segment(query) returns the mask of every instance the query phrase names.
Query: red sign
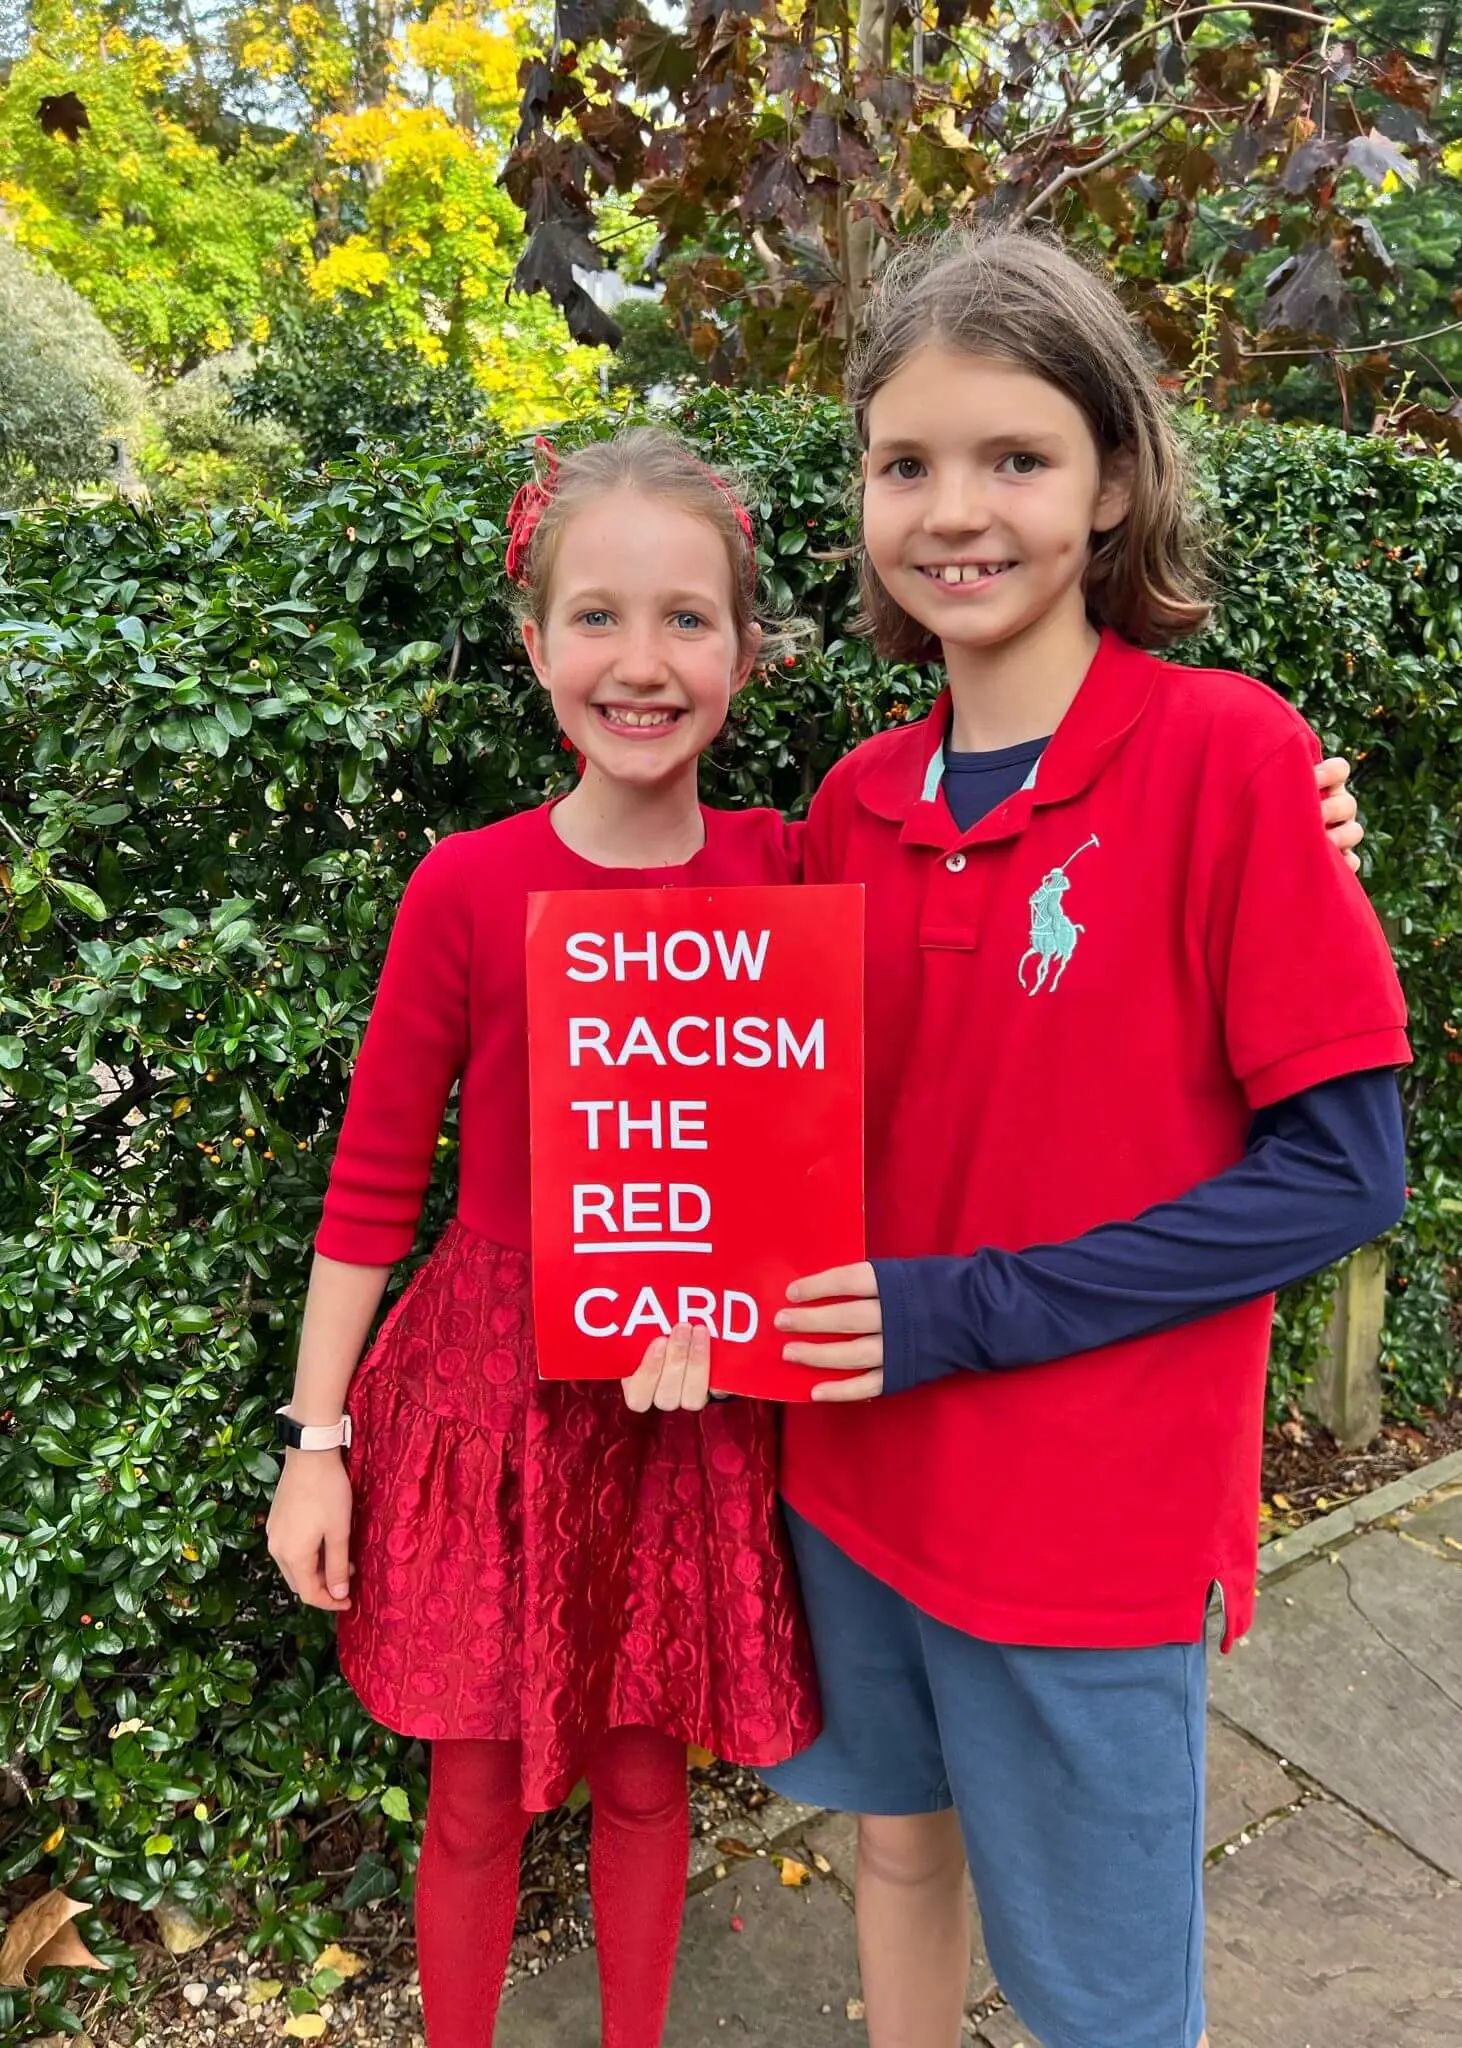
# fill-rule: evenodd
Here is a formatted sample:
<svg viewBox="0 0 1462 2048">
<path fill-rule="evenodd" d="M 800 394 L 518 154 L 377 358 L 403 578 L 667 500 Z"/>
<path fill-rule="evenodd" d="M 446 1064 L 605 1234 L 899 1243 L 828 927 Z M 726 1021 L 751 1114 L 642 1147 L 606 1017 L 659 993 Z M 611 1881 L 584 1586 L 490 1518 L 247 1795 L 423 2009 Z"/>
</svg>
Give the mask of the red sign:
<svg viewBox="0 0 1462 2048">
<path fill-rule="evenodd" d="M 860 887 L 836 886 L 571 891 L 530 894 L 527 935 L 535 1320 L 540 1372 L 547 1379 L 624 1378 L 640 1364 L 649 1343 L 678 1322 L 703 1323 L 712 1333 L 713 1385 L 721 1391 L 806 1400 L 816 1375 L 783 1362 L 773 1319 L 793 1278 L 863 1258 L 863 905 Z"/>
</svg>

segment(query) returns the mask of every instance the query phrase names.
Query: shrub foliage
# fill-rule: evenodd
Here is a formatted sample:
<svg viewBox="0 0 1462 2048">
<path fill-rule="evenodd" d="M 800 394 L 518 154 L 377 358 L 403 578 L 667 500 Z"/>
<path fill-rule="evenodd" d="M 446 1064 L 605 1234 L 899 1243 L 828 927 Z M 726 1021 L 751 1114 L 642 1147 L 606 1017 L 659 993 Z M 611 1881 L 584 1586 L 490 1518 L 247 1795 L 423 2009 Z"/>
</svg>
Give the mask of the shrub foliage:
<svg viewBox="0 0 1462 2048">
<path fill-rule="evenodd" d="M 311 1952 L 354 1900 L 393 1889 L 409 1859 L 420 1786 L 410 1749 L 369 1726 L 335 1674 L 322 1618 L 293 1606 L 263 1555 L 272 1408 L 286 1393 L 312 1230 L 345 1088 L 395 901 L 432 835 L 491 819 L 551 791 L 568 765 L 513 634 L 501 576 L 502 516 L 527 450 L 497 443 L 362 451 L 278 502 L 170 518 L 121 505 L 11 520 L 0 528 L 0 1301 L 5 1350 L 0 1478 L 0 1752 L 14 1758 L 12 1803 L 0 1809 L 0 1886 L 62 1883 L 85 1900 L 252 1915 L 256 1939 Z M 1453 1374 L 1446 1282 L 1462 1174 L 1462 1046 L 1454 1013 L 1462 898 L 1454 793 L 1462 770 L 1462 477 L 1448 465 L 1322 431 L 1207 428 L 1204 459 L 1223 528 L 1224 608 L 1200 652 L 1270 676 L 1360 768 L 1372 891 L 1392 926 L 1414 1013 L 1417 1065 L 1406 1082 L 1416 1203 L 1396 1242 L 1388 1365 L 1395 1412 L 1436 1400 Z M 839 410 L 827 403 L 703 392 L 684 402 L 686 430 L 760 479 L 767 583 L 819 625 L 818 645 L 747 692 L 707 774 L 712 801 L 803 806 L 821 771 L 851 743 L 917 707 L 932 685 L 851 640 L 850 459 Z M 1323 1288 L 1289 1302 L 1274 1355 L 1276 1400 L 1297 1386 L 1323 1322 Z M 88 1938 L 122 1964 L 115 1908 Z M 64 2023 L 53 1979 L 30 2023 Z"/>
</svg>

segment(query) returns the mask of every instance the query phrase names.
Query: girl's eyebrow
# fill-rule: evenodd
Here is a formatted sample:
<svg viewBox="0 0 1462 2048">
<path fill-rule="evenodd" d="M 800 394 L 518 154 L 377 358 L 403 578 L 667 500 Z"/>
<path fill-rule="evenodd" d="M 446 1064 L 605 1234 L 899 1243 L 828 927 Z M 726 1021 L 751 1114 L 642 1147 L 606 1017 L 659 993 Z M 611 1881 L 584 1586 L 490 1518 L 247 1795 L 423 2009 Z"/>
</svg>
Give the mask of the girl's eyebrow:
<svg viewBox="0 0 1462 2048">
<path fill-rule="evenodd" d="M 688 586 L 655 595 L 653 601 L 668 610 L 693 606 L 700 609 L 716 608 L 722 601 L 710 589 Z M 611 607 L 622 601 L 622 594 L 601 586 L 591 586 L 580 589 L 570 589 L 565 592 L 563 602 L 574 607 Z"/>
<path fill-rule="evenodd" d="M 1018 425 L 976 439 L 970 444 L 977 454 L 985 455 L 995 450 L 1028 449 L 1036 452 L 1065 450 L 1067 439 L 1057 428 L 1023 428 Z M 908 456 L 923 458 L 929 453 L 929 444 L 909 437 L 876 439 L 870 444 L 869 455 L 884 460 L 895 460 Z"/>
</svg>

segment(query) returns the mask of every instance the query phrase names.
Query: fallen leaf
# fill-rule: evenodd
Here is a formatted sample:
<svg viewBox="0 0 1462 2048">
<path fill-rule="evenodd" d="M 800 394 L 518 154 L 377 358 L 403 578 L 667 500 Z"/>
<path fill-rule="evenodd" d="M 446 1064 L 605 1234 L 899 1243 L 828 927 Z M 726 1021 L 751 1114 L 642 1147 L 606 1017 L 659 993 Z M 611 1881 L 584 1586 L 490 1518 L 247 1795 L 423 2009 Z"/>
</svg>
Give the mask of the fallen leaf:
<svg viewBox="0 0 1462 2048">
<path fill-rule="evenodd" d="M 89 1951 L 71 1923 L 76 1916 L 88 1910 L 86 1903 L 72 1899 L 55 1889 L 22 1908 L 11 1920 L 0 1955 L 0 1987 L 24 1988 L 30 1980 L 27 1973 L 51 1967 L 110 1969 Z"/>
<path fill-rule="evenodd" d="M 279 1997 L 284 1988 L 281 1980 L 250 1979 L 245 1986 L 244 2002 L 247 2007 L 255 2007 L 269 2003 Z"/>
<path fill-rule="evenodd" d="M 1284 1494 L 1276 1493 L 1271 1497 L 1273 1506 L 1284 1512 L 1291 1512 L 1291 1502 Z"/>
<path fill-rule="evenodd" d="M 326 2021 L 318 2014 L 300 2014 L 292 2017 L 283 2024 L 280 2032 L 285 2036 L 301 2039 L 317 2039 L 326 2033 Z"/>
<path fill-rule="evenodd" d="M 813 1852 L 812 1860 L 815 1868 L 823 1875 L 832 1875 L 832 1866 L 829 1860 L 819 1852 Z"/>
<path fill-rule="evenodd" d="M 44 1854 L 51 1854 L 59 1847 L 65 1836 L 65 1827 L 62 1823 L 46 1839 L 41 1846 Z"/>
<path fill-rule="evenodd" d="M 719 1853 L 725 1856 L 746 1859 L 755 1857 L 756 1851 L 738 1838 L 722 1838 L 717 1840 L 716 1846 Z"/>
<path fill-rule="evenodd" d="M 794 1888 L 807 1884 L 810 1880 L 811 1872 L 807 1865 L 790 1856 L 779 1858 L 781 1882 L 784 1887 Z"/>
<path fill-rule="evenodd" d="M 151 1910 L 164 1946 L 170 1954 L 177 1956 L 187 1954 L 201 1946 L 208 1938 L 211 1930 L 196 1919 L 185 1907 L 165 1896 Z"/>
<path fill-rule="evenodd" d="M 316 1970 L 331 1970 L 344 1980 L 368 1972 L 370 1966 L 368 1960 L 333 1943 L 325 1948 L 318 1958 L 315 1965 Z"/>
<path fill-rule="evenodd" d="M 715 1755 L 707 1750 L 691 1743 L 687 1748 L 688 1761 L 690 1768 L 697 1770 L 706 1770 L 713 1766 L 716 1761 Z"/>
<path fill-rule="evenodd" d="M 850 1997 L 846 2000 L 845 2011 L 848 2021 L 860 2021 L 864 2019 L 866 2011 L 865 2002 L 861 1997 Z"/>
<path fill-rule="evenodd" d="M 110 1739 L 115 1740 L 125 1736 L 139 1732 L 144 1729 L 145 1723 L 139 1718 L 130 1718 L 119 1722 L 112 1727 L 109 1732 Z"/>
</svg>

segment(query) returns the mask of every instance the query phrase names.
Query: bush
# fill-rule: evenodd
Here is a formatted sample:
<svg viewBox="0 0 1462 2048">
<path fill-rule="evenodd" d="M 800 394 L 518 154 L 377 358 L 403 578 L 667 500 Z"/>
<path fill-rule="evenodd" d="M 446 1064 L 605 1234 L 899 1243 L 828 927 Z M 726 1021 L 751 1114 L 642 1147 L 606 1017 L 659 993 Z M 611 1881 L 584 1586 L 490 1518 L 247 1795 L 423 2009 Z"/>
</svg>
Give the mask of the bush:
<svg viewBox="0 0 1462 2048">
<path fill-rule="evenodd" d="M 309 1246 L 345 1087 L 395 900 L 432 835 L 496 817 L 553 789 L 566 762 L 511 628 L 500 573 L 503 508 L 527 466 L 526 448 L 488 443 L 358 452 L 288 502 L 167 518 L 145 508 L 46 514 L 0 526 L 0 741 L 6 961 L 0 996 L 0 1309 L 7 1343 L 0 1509 L 0 1739 L 32 1797 L 0 1813 L 0 1883 L 55 1881 L 84 1899 L 253 1915 L 254 1938 L 308 1951 L 335 1932 L 345 1903 L 395 1886 L 409 1863 L 420 1785 L 413 1751 L 368 1723 L 334 1674 L 327 1623 L 289 1600 L 263 1553 L 272 1407 L 287 1392 Z M 1444 1312 L 1462 1164 L 1455 984 L 1462 899 L 1453 820 L 1462 749 L 1455 680 L 1462 655 L 1462 480 L 1452 466 L 1330 433 L 1225 427 L 1204 433 L 1212 487 L 1227 525 L 1224 614 L 1199 651 L 1270 675 L 1361 768 L 1373 894 L 1392 927 L 1412 1003 L 1418 1063 L 1406 1082 L 1417 1206 L 1397 1239 L 1389 1398 L 1399 1414 L 1441 1396 L 1456 1366 Z M 821 626 L 819 648 L 747 692 L 706 776 L 711 800 L 800 806 L 836 755 L 928 695 L 931 681 L 850 641 L 849 452 L 835 406 L 705 391 L 683 404 L 681 421 L 705 446 L 757 474 L 768 583 Z M 1323 1288 L 1288 1303 L 1275 1350 L 1277 1396 L 1298 1382 L 1323 1321 Z M 126 1947 L 92 1925 L 93 1945 L 124 1966 Z M 54 1990 L 31 2024 L 60 2026 Z M 360 1862 L 350 1886 L 315 1875 Z"/>
<path fill-rule="evenodd" d="M 114 456 L 105 435 L 131 421 L 141 402 L 141 389 L 114 341 L 85 300 L 62 279 L 34 264 L 0 233 L 0 504 L 22 502 L 49 488 L 97 479 L 111 468 Z"/>
<path fill-rule="evenodd" d="M 236 388 L 232 407 L 242 420 L 274 423 L 298 438 L 307 464 L 316 465 L 351 452 L 361 440 L 448 439 L 486 430 L 487 399 L 468 371 L 459 364 L 429 364 L 408 340 L 394 345 L 363 321 L 342 313 L 285 307 L 274 316 L 271 335 L 256 364 Z"/>
<path fill-rule="evenodd" d="M 247 418 L 234 404 L 235 394 L 256 368 L 249 350 L 239 347 L 210 358 L 158 392 L 155 403 L 156 430 L 144 452 L 143 471 L 154 496 L 165 502 L 233 502 L 281 483 L 300 457 L 300 447 L 287 428 L 266 415 Z"/>
</svg>

